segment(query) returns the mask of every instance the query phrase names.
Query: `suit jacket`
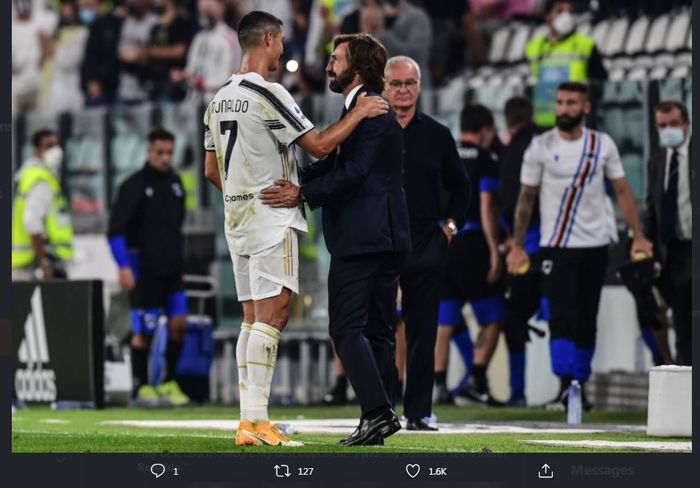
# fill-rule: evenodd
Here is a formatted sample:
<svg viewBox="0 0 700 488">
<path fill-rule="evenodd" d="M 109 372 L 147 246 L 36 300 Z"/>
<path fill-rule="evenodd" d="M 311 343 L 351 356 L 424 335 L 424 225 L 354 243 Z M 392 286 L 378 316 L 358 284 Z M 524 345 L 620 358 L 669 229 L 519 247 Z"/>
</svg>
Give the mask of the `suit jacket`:
<svg viewBox="0 0 700 488">
<path fill-rule="evenodd" d="M 312 209 L 322 207 L 323 234 L 329 252 L 335 256 L 349 256 L 379 252 L 405 252 L 410 250 L 410 236 L 409 217 L 403 185 L 403 141 L 402 130 L 393 111 L 385 115 L 363 120 L 348 138 L 331 154 L 311 167 L 300 171 L 302 194 Z M 353 99 L 350 109 L 354 107 L 361 88 Z"/>
<path fill-rule="evenodd" d="M 655 254 L 664 262 L 667 256 L 666 244 L 660 241 L 660 225 L 662 217 L 662 200 L 664 192 L 664 188 L 667 159 L 667 151 L 664 149 L 651 157 L 647 166 L 647 184 L 645 200 L 645 216 L 644 220 L 646 237 L 654 244 Z M 692 145 L 692 141 L 690 141 L 688 155 L 689 160 L 688 169 L 688 174 L 691 190 L 691 199 L 692 197 L 692 155 L 690 149 Z"/>
</svg>

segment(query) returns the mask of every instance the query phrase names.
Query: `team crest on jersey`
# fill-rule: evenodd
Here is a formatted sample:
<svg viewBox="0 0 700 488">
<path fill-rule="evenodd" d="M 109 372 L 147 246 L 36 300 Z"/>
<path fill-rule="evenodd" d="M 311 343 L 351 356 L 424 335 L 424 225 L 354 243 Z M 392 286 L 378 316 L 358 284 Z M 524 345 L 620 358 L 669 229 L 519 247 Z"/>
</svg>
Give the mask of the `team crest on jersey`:
<svg viewBox="0 0 700 488">
<path fill-rule="evenodd" d="M 561 157 L 557 154 L 556 153 L 553 157 L 554 162 L 559 162 L 560 158 Z"/>
<path fill-rule="evenodd" d="M 542 263 L 541 268 L 542 272 L 546 275 L 550 275 L 553 268 L 553 261 L 551 260 L 544 260 Z"/>
<path fill-rule="evenodd" d="M 299 116 L 302 120 L 305 120 L 306 118 L 300 108 L 295 104 L 293 108 L 294 108 L 294 110 Z"/>
<path fill-rule="evenodd" d="M 183 191 L 180 185 L 176 182 L 172 184 L 172 190 L 176 197 L 181 198 L 183 195 Z"/>
<path fill-rule="evenodd" d="M 149 186 L 150 187 L 146 187 L 145 192 L 146 196 L 149 198 L 151 198 L 152 197 L 154 193 L 153 188 Z"/>
</svg>

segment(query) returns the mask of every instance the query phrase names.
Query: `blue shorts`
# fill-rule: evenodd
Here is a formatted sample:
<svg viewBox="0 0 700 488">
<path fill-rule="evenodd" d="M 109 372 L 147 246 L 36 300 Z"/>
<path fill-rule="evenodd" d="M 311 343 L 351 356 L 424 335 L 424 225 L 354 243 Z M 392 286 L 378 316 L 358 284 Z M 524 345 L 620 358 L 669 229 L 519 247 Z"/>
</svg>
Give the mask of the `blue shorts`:
<svg viewBox="0 0 700 488">
<path fill-rule="evenodd" d="M 506 301 L 504 296 L 500 294 L 471 301 L 470 303 L 477 321 L 480 326 L 484 326 L 494 322 L 501 322 L 505 320 L 507 314 Z M 462 314 L 461 310 L 465 302 L 455 299 L 445 299 L 440 302 L 439 315 L 438 324 L 453 327 L 459 325 L 463 320 Z"/>
<path fill-rule="evenodd" d="M 131 312 L 132 322 L 132 333 L 134 334 L 151 336 L 155 332 L 161 316 L 164 315 L 169 318 L 181 315 L 187 315 L 187 298 L 184 290 L 178 290 L 171 293 L 167 296 L 165 307 L 156 307 L 132 308 Z"/>
</svg>

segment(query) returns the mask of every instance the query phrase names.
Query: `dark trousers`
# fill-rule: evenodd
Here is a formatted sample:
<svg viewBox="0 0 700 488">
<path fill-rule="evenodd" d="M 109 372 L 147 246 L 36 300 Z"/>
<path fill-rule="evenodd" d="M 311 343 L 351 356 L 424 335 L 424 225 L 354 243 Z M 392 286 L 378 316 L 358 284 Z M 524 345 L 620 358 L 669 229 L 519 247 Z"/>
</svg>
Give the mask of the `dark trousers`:
<svg viewBox="0 0 700 488">
<path fill-rule="evenodd" d="M 416 247 L 408 255 L 400 274 L 400 284 L 402 291 L 402 316 L 405 326 L 407 347 L 406 362 L 406 387 L 404 399 L 404 414 L 409 420 L 431 416 L 432 391 L 434 380 L 434 351 L 436 339 L 439 303 L 441 295 L 441 285 L 448 253 L 448 241 L 442 230 L 438 228 L 428 241 Z"/>
<path fill-rule="evenodd" d="M 540 273 L 532 271 L 523 275 L 509 276 L 507 286 L 507 296 L 508 314 L 504 324 L 504 333 L 509 353 L 524 353 L 529 336 L 529 320 L 540 307 L 542 294 Z M 533 271 L 539 265 L 540 257 L 538 254 L 531 257 Z"/>
<path fill-rule="evenodd" d="M 673 312 L 673 322 L 676 335 L 676 341 L 677 363 L 684 365 L 692 365 L 692 359 L 692 254 L 692 241 L 673 240 L 668 245 L 659 287 L 661 293 Z"/>
<path fill-rule="evenodd" d="M 561 377 L 572 377 L 582 382 L 587 381 L 591 373 L 591 366 L 596 340 L 598 308 L 608 260 L 608 246 L 589 248 L 543 248 L 541 265 L 544 292 L 549 299 L 552 365 L 554 373 Z"/>
<path fill-rule="evenodd" d="M 377 408 L 391 405 L 391 400 L 399 382 L 395 362 L 395 339 L 393 327 L 399 272 L 405 254 L 386 252 L 344 257 L 332 256 L 328 278 L 330 333 L 337 353 L 360 403 L 363 415 Z"/>
</svg>

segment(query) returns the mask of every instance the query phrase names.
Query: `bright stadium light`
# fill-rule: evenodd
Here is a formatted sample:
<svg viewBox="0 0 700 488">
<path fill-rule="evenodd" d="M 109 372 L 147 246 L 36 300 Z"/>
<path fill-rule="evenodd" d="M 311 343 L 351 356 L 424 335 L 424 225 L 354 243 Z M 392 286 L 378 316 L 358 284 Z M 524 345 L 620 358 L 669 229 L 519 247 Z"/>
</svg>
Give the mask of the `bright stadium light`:
<svg viewBox="0 0 700 488">
<path fill-rule="evenodd" d="M 292 59 L 293 60 L 289 60 L 286 64 L 286 68 L 289 72 L 293 73 L 297 71 L 299 67 L 299 63 L 296 60 Z"/>
</svg>

